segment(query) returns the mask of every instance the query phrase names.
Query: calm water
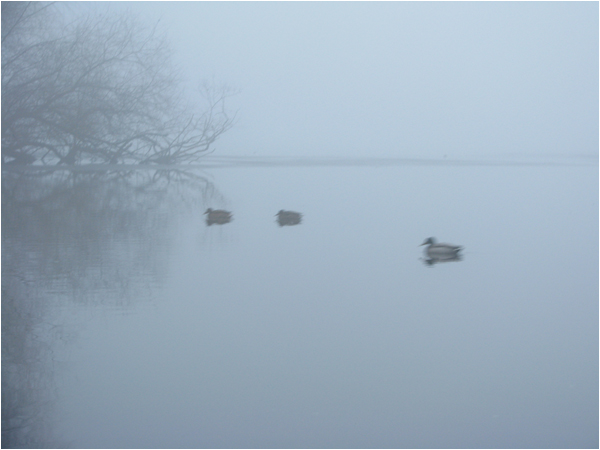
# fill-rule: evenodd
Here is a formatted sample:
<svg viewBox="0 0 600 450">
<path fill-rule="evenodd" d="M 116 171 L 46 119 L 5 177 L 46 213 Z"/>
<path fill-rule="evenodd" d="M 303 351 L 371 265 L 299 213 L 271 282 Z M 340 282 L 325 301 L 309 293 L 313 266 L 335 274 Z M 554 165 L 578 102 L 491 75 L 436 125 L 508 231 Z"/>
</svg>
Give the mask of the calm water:
<svg viewBox="0 0 600 450">
<path fill-rule="evenodd" d="M 23 190 L 17 207 L 3 196 L 3 299 L 3 444 L 86 447 L 199 448 L 299 448 L 598 447 L 598 166 L 477 167 L 313 167 L 216 169 L 199 182 L 134 194 L 118 184 L 88 184 L 39 199 L 34 188 Z M 425 266 L 421 244 L 429 235 L 465 247 L 463 261 Z M 234 220 L 228 225 L 206 227 L 202 213 L 208 206 L 233 210 Z M 301 226 L 278 228 L 273 215 L 282 208 L 304 212 Z"/>
</svg>

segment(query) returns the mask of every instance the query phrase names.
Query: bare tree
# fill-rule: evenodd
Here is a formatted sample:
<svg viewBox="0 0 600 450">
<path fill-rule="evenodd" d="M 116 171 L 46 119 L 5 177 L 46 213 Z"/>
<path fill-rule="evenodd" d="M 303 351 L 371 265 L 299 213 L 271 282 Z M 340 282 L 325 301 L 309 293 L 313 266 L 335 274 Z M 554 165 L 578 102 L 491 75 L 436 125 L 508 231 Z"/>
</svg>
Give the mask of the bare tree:
<svg viewBox="0 0 600 450">
<path fill-rule="evenodd" d="M 195 161 L 208 151 L 219 136 L 232 127 L 235 118 L 226 113 L 225 100 L 235 92 L 225 87 L 203 86 L 202 93 L 207 103 L 200 114 L 195 114 L 185 105 L 170 63 L 170 51 L 164 39 L 159 36 L 156 29 L 147 29 L 127 16 L 100 16 L 69 24 L 63 24 L 53 5 L 39 2 L 2 2 L 2 163 L 47 165 L 68 164 L 182 164 Z"/>
</svg>

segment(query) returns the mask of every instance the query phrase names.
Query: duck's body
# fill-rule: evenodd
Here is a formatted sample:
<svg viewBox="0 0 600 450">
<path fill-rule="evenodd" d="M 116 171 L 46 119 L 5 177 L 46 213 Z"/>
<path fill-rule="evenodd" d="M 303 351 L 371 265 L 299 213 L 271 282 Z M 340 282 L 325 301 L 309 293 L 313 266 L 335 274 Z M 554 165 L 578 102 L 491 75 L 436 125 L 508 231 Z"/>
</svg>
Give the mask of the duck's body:
<svg viewBox="0 0 600 450">
<path fill-rule="evenodd" d="M 431 237 L 427 239 L 420 246 L 429 244 L 426 249 L 426 253 L 428 257 L 434 260 L 456 260 L 460 256 L 459 253 L 463 247 L 444 243 L 436 243 L 435 238 Z"/>
<path fill-rule="evenodd" d="M 276 215 L 277 217 L 277 221 L 280 226 L 288 225 L 288 226 L 300 224 L 302 218 L 302 214 L 297 212 L 291 211 L 280 210 Z"/>
<path fill-rule="evenodd" d="M 218 224 L 220 225 L 228 223 L 232 220 L 232 213 L 228 211 L 222 210 L 215 210 L 208 208 L 204 214 L 207 214 L 206 222 L 208 226 L 214 224 Z"/>
</svg>

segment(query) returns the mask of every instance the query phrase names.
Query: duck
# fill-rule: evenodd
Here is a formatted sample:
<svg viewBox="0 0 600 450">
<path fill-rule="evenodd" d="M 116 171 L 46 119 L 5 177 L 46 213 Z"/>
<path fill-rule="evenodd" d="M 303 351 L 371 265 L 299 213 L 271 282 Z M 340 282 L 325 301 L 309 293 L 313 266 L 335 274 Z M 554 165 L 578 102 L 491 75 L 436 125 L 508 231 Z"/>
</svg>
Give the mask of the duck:
<svg viewBox="0 0 600 450">
<path fill-rule="evenodd" d="M 212 225 L 213 223 L 221 225 L 228 223 L 232 220 L 232 213 L 228 211 L 222 210 L 213 210 L 212 208 L 208 208 L 205 212 L 207 216 L 206 222 L 208 226 Z"/>
<path fill-rule="evenodd" d="M 429 244 L 426 250 L 427 256 L 434 260 L 454 260 L 460 256 L 459 253 L 463 248 L 462 246 L 457 246 L 445 243 L 436 243 L 436 239 L 433 237 L 428 237 L 420 246 Z"/>
<path fill-rule="evenodd" d="M 277 219 L 279 226 L 290 225 L 288 226 L 300 224 L 302 218 L 302 214 L 294 211 L 281 210 L 275 215 L 279 218 Z"/>
</svg>

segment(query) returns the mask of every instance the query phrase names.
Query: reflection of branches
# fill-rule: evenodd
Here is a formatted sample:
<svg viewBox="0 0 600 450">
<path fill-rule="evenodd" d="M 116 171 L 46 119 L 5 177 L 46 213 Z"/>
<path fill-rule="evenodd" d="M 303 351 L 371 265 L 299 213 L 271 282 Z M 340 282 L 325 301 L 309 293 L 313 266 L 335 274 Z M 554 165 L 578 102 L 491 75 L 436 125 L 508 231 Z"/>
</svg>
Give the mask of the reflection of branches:
<svg viewBox="0 0 600 450">
<path fill-rule="evenodd" d="M 25 280 L 23 276 L 6 268 L 6 261 L 3 261 L 2 270 L 2 448 L 38 448 L 51 446 L 62 447 L 53 436 L 51 420 L 53 400 L 52 340 L 60 337 L 60 329 L 44 324 L 44 317 L 47 313 L 47 305 L 41 301 L 32 283 Z"/>
<path fill-rule="evenodd" d="M 206 176 L 188 171 L 159 169 L 149 170 L 79 173 L 66 170 L 57 170 L 38 175 L 4 172 L 2 179 L 2 222 L 3 256 L 8 266 L 21 273 L 33 270 L 39 283 L 46 280 L 55 292 L 60 291 L 78 301 L 92 301 L 92 297 L 100 292 L 111 292 L 110 298 L 117 299 L 137 298 L 131 291 L 163 279 L 169 259 L 165 257 L 172 235 L 169 231 L 173 208 L 199 208 L 209 201 L 221 196 Z M 38 254 L 33 262 L 28 259 L 30 248 Z M 104 296 L 100 295 L 98 301 L 105 301 Z"/>
<path fill-rule="evenodd" d="M 89 304 L 99 304 L 128 309 L 133 301 L 150 297 L 155 286 L 163 281 L 168 271 L 172 216 L 172 208 L 193 207 L 220 195 L 206 175 L 180 170 L 157 169 L 80 173 L 67 170 L 41 171 L 35 174 L 3 171 L 2 184 L 2 446 L 36 448 L 54 445 L 50 425 L 53 375 L 52 345 L 64 337 L 63 330 L 52 323 L 50 306 L 67 301 Z"/>
<path fill-rule="evenodd" d="M 184 203 L 197 205 L 221 196 L 207 175 L 187 170 L 162 168 L 142 170 L 127 169 L 84 172 L 40 168 L 34 172 L 17 172 L 5 171 L 2 179 L 3 203 L 25 206 L 37 207 L 52 210 L 70 205 L 78 205 L 85 209 L 102 208 L 108 205 L 122 209 L 134 210 L 145 204 L 154 209 L 159 205 L 166 206 L 169 199 L 176 199 L 179 204 Z"/>
</svg>

